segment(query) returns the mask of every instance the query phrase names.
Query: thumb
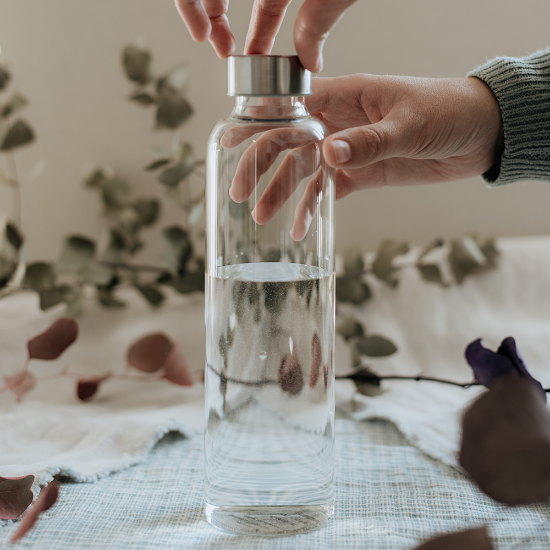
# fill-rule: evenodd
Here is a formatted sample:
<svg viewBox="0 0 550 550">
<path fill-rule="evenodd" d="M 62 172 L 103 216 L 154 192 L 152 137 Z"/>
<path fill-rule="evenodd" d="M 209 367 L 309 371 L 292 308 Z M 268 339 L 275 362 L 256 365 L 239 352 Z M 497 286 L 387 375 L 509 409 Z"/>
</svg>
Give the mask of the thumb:
<svg viewBox="0 0 550 550">
<path fill-rule="evenodd" d="M 360 168 L 388 158 L 408 155 L 413 149 L 414 133 L 401 122 L 386 119 L 374 124 L 347 129 L 334 134 L 325 140 L 323 147 L 323 153 L 328 164 L 334 167 L 347 169 Z"/>
</svg>

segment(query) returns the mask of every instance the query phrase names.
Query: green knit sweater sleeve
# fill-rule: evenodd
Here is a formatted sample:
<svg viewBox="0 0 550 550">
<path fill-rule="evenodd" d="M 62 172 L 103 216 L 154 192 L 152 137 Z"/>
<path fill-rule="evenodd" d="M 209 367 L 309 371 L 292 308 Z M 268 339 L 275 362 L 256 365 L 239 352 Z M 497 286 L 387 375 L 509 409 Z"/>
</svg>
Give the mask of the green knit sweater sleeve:
<svg viewBox="0 0 550 550">
<path fill-rule="evenodd" d="M 490 186 L 498 186 L 524 180 L 539 180 L 550 181 L 550 48 L 522 58 L 499 57 L 470 72 L 468 76 L 479 78 L 491 88 L 499 104 L 502 116 L 504 136 L 504 149 L 500 161 L 482 176 Z"/>
</svg>

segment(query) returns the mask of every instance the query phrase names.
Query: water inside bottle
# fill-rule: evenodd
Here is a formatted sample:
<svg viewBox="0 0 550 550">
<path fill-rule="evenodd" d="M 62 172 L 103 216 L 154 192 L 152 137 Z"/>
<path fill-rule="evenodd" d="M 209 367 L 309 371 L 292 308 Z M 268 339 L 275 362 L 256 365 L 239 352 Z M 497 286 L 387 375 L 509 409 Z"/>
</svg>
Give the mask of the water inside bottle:
<svg viewBox="0 0 550 550">
<path fill-rule="evenodd" d="M 292 263 L 264 262 L 219 267 L 215 276 L 208 277 L 206 317 L 207 330 L 206 385 L 208 409 L 205 437 L 206 479 L 205 495 L 207 515 L 212 523 L 234 532 L 272 534 L 303 532 L 317 527 L 332 513 L 333 393 L 333 275 L 317 267 Z"/>
</svg>

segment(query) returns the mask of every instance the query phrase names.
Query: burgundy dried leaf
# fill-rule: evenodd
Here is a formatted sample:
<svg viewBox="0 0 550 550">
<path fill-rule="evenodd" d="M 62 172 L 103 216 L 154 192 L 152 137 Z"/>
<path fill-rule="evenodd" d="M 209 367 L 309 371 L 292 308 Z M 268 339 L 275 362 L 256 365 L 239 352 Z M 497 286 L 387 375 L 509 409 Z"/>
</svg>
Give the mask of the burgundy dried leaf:
<svg viewBox="0 0 550 550">
<path fill-rule="evenodd" d="M 12 478 L 6 478 L 0 477 L 0 519 L 11 520 L 18 518 L 28 507 L 32 503 L 33 495 L 31 488 L 35 478 L 32 474 L 24 477 Z"/>
<path fill-rule="evenodd" d="M 475 380 L 483 385 L 490 388 L 495 381 L 504 376 L 513 375 L 530 380 L 538 389 L 546 402 L 546 394 L 538 381 L 534 379 L 527 369 L 524 362 L 519 353 L 514 338 L 509 337 L 504 339 L 496 352 L 494 352 L 482 346 L 481 339 L 476 340 L 468 345 L 465 351 L 465 356 L 467 361 L 474 371 Z"/>
<path fill-rule="evenodd" d="M 77 395 L 80 400 L 85 401 L 91 398 L 97 391 L 101 383 L 102 382 L 110 377 L 109 373 L 108 375 L 98 376 L 94 377 L 82 378 L 77 381 Z"/>
<path fill-rule="evenodd" d="M 29 356 L 30 359 L 55 360 L 78 338 L 79 327 L 75 319 L 64 317 L 57 320 L 45 331 L 29 340 L 27 344 Z"/>
<path fill-rule="evenodd" d="M 41 513 L 51 508 L 57 500 L 59 493 L 59 483 L 54 481 L 42 490 L 36 502 L 24 516 L 17 530 L 11 538 L 10 543 L 14 543 L 18 540 L 25 536 L 34 525 Z"/>
<path fill-rule="evenodd" d="M 310 378 L 309 385 L 312 389 L 316 385 L 319 377 L 320 371 L 322 364 L 322 354 L 321 345 L 319 337 L 315 331 L 313 336 L 312 343 L 312 362 Z"/>
<path fill-rule="evenodd" d="M 175 384 L 186 386 L 193 385 L 193 381 L 189 372 L 188 365 L 179 348 L 179 344 L 173 344 L 172 348 L 163 366 L 164 372 L 163 377 Z"/>
<path fill-rule="evenodd" d="M 282 390 L 292 395 L 296 395 L 300 393 L 303 387 L 303 375 L 301 366 L 296 352 L 294 351 L 293 353 L 285 355 L 282 360 L 279 372 L 279 383 Z"/>
<path fill-rule="evenodd" d="M 486 526 L 453 533 L 447 534 L 433 538 L 415 548 L 415 550 L 495 550 L 489 539 Z"/>
<path fill-rule="evenodd" d="M 151 373 L 159 370 L 164 364 L 173 346 L 171 341 L 164 333 L 154 333 L 141 338 L 132 344 L 127 353 L 127 360 L 129 365 L 142 371 Z"/>
<path fill-rule="evenodd" d="M 538 389 L 527 379 L 510 375 L 494 382 L 490 390 L 477 399 L 464 414 L 462 421 L 462 435 L 459 459 L 460 464 L 482 491 L 495 500 L 504 504 L 513 505 L 541 502 L 550 497 L 550 416 Z"/>
<path fill-rule="evenodd" d="M 4 376 L 4 378 L 9 390 L 13 392 L 17 396 L 17 401 L 21 401 L 23 396 L 36 385 L 36 376 L 30 371 L 24 370 L 10 376 Z"/>
</svg>

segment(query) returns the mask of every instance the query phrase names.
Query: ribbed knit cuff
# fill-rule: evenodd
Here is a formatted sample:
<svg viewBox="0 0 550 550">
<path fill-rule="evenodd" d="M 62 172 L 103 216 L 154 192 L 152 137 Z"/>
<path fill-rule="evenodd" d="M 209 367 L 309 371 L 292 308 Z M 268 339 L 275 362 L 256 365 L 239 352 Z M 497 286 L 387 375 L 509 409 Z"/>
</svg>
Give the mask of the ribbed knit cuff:
<svg viewBox="0 0 550 550">
<path fill-rule="evenodd" d="M 527 180 L 541 180 L 550 181 L 550 49 L 544 51 L 540 51 L 523 58 L 502 57 L 494 59 L 470 72 L 467 76 L 479 78 L 491 88 L 499 104 L 502 116 L 504 135 L 504 149 L 500 162 L 482 176 L 491 187 Z"/>
</svg>

